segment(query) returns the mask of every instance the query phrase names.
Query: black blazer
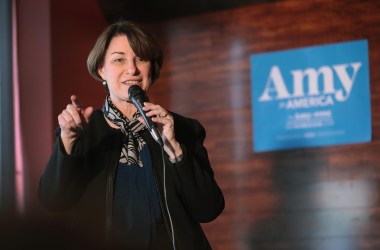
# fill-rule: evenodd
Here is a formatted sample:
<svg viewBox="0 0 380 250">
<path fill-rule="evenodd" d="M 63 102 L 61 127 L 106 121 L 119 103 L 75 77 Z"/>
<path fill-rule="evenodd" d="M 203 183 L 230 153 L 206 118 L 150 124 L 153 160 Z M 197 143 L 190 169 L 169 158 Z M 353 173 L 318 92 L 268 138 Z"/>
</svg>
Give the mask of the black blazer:
<svg viewBox="0 0 380 250">
<path fill-rule="evenodd" d="M 102 239 L 107 233 L 111 223 L 115 167 L 118 162 L 123 141 L 123 136 L 120 130 L 111 128 L 105 120 L 102 111 L 95 110 L 87 127 L 83 131 L 75 144 L 71 155 L 67 155 L 60 140 L 60 129 L 55 130 L 57 137 L 53 152 L 41 177 L 38 193 L 41 204 L 51 211 L 72 211 L 72 223 L 79 229 L 86 232 L 95 239 Z M 173 224 L 176 246 L 178 250 L 190 250 L 211 249 L 199 223 L 213 221 L 224 209 L 224 197 L 214 178 L 214 174 L 209 162 L 207 151 L 203 145 L 206 134 L 204 128 L 198 121 L 172 113 L 174 120 L 176 137 L 184 151 L 183 160 L 179 163 L 171 164 L 166 153 L 162 154 L 161 148 L 150 135 L 149 131 L 145 131 L 141 136 L 146 140 L 152 156 L 154 175 L 162 212 L 169 235 L 171 234 L 169 219 L 164 200 L 163 174 L 164 170 L 163 159 L 165 162 L 167 202 Z"/>
</svg>

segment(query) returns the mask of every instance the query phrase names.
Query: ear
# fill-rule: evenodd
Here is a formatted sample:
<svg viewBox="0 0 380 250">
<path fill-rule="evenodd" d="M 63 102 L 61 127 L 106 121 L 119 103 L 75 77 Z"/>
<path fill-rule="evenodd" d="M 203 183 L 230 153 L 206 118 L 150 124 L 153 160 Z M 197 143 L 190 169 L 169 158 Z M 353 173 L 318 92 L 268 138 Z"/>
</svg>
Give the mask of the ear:
<svg viewBox="0 0 380 250">
<path fill-rule="evenodd" d="M 102 66 L 98 68 L 98 74 L 100 75 L 103 80 L 105 80 L 105 78 L 104 67 Z"/>
</svg>

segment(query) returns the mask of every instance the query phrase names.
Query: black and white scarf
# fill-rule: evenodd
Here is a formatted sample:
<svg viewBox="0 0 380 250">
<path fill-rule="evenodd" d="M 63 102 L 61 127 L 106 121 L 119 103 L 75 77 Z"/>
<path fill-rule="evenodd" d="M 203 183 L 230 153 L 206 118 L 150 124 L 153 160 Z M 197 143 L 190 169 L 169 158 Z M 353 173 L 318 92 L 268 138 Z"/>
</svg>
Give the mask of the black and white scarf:
<svg viewBox="0 0 380 250">
<path fill-rule="evenodd" d="M 145 143 L 145 142 L 139 133 L 143 132 L 146 128 L 145 124 L 141 123 L 137 118 L 141 115 L 137 111 L 133 116 L 131 120 L 130 120 L 118 109 L 116 107 L 112 102 L 109 95 L 108 95 L 104 103 L 102 110 L 106 118 L 110 120 L 114 124 L 120 127 L 127 139 L 123 145 L 119 161 L 121 163 L 125 163 L 128 165 L 137 165 L 141 167 L 143 166 L 139 153 L 142 149 Z"/>
</svg>

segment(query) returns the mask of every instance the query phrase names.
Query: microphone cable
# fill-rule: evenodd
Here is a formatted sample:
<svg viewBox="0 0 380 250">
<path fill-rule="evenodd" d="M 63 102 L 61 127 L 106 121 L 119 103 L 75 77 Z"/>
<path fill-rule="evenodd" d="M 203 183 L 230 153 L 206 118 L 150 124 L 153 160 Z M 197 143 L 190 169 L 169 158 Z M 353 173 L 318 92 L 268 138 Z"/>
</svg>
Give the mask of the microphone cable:
<svg viewBox="0 0 380 250">
<path fill-rule="evenodd" d="M 172 242 L 173 250 L 176 250 L 175 241 L 175 236 L 173 224 L 169 208 L 167 200 L 166 180 L 166 167 L 164 155 L 164 149 L 163 145 L 161 145 L 161 149 L 163 164 L 163 180 L 164 196 L 164 200 L 165 206 L 168 216 L 170 226 L 171 234 L 171 240 Z"/>
<path fill-rule="evenodd" d="M 146 113 L 143 109 L 143 105 L 144 101 L 148 101 L 148 98 L 144 90 L 138 85 L 131 85 L 128 90 L 128 95 L 129 99 L 136 107 L 145 121 L 146 125 L 154 140 L 160 145 L 163 163 L 163 173 L 164 203 L 168 217 L 170 225 L 171 235 L 169 235 L 172 241 L 173 250 L 176 250 L 174 229 L 172 220 L 168 205 L 167 199 L 166 178 L 166 168 L 164 150 L 164 144 L 161 136 L 159 132 L 152 121 L 149 117 L 147 117 Z"/>
</svg>

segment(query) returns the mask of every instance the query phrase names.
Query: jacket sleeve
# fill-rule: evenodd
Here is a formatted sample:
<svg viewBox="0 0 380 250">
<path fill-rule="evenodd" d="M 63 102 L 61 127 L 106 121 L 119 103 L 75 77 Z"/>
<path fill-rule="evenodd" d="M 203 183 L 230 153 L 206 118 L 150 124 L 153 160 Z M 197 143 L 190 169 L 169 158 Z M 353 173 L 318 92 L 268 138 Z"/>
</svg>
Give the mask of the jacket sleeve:
<svg viewBox="0 0 380 250">
<path fill-rule="evenodd" d="M 61 130 L 57 127 L 56 134 L 56 139 L 53 151 L 42 175 L 40 179 L 38 191 L 38 197 L 42 205 L 46 208 L 53 211 L 62 211 L 70 209 L 77 201 L 83 191 L 81 176 L 81 168 L 83 165 L 83 159 L 80 155 L 80 143 L 77 142 L 74 146 L 72 155 L 67 155 L 59 135 Z"/>
<path fill-rule="evenodd" d="M 197 221 L 203 223 L 212 221 L 223 211 L 225 203 L 222 192 L 214 178 L 214 174 L 209 161 L 207 151 L 203 144 L 206 136 L 205 128 L 196 120 L 185 118 L 187 120 L 175 119 L 176 132 L 177 140 L 180 142 L 183 149 L 183 158 L 181 162 L 173 164 L 171 164 L 175 171 L 180 184 L 181 196 L 182 201 L 189 212 Z"/>
</svg>

